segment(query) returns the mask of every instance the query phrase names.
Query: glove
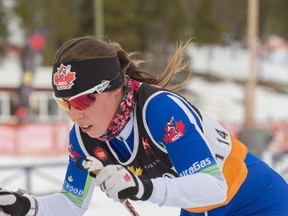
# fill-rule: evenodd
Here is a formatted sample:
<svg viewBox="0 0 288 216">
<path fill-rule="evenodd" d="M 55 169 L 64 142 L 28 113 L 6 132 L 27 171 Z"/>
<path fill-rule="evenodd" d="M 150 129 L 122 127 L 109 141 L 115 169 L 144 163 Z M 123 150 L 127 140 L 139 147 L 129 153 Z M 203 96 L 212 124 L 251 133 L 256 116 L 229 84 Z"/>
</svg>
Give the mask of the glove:
<svg viewBox="0 0 288 216">
<path fill-rule="evenodd" d="M 24 193 L 24 191 L 18 190 L 17 192 L 13 192 L 5 190 L 1 188 L 0 189 L 0 208 L 7 214 L 13 216 L 25 216 L 23 215 L 31 216 L 35 216 L 37 212 L 38 208 L 37 202 L 33 197 L 29 195 Z M 0 209 L 0 211 L 0 215 L 6 215 L 2 213 Z"/>
<path fill-rule="evenodd" d="M 95 181 L 96 181 L 96 185 L 101 187 L 102 191 L 106 192 L 107 196 L 111 198 L 115 201 L 119 201 L 124 200 L 128 198 L 134 200 L 146 200 L 152 195 L 153 185 L 151 181 L 148 177 L 144 176 L 136 177 L 132 172 L 128 170 L 124 167 L 120 165 L 108 165 L 101 170 L 97 175 Z"/>
<path fill-rule="evenodd" d="M 96 158 L 92 156 L 90 156 L 86 157 L 82 162 L 82 165 L 84 169 L 91 172 L 97 170 L 99 170 L 103 168 L 103 166 L 102 162 L 97 159 Z"/>
<path fill-rule="evenodd" d="M 89 172 L 90 176 L 95 177 L 96 177 L 96 175 L 103 167 L 103 166 L 102 162 L 97 159 L 96 158 L 92 156 L 89 156 L 85 158 L 82 162 L 82 164 L 83 168 Z"/>
</svg>

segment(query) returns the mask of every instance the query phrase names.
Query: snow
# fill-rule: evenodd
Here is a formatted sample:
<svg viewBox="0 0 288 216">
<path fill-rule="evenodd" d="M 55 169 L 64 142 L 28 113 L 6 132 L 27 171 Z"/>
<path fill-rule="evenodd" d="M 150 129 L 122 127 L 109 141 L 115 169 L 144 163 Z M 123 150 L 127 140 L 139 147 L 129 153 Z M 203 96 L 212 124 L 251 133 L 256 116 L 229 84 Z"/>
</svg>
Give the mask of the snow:
<svg viewBox="0 0 288 216">
<path fill-rule="evenodd" d="M 188 99 L 195 104 L 200 108 L 204 110 L 215 118 L 222 121 L 227 122 L 236 122 L 241 123 L 244 119 L 245 88 L 241 85 L 229 82 L 219 82 L 211 83 L 199 78 L 194 77 L 187 89 L 195 94 Z M 255 118 L 257 122 L 274 121 L 281 121 L 288 120 L 288 113 L 286 109 L 288 103 L 287 94 L 281 94 L 274 91 L 268 88 L 258 86 L 256 90 L 255 97 Z"/>
<path fill-rule="evenodd" d="M 232 82 L 231 79 L 236 79 L 245 81 L 249 79 L 249 55 L 248 50 L 240 47 L 214 47 L 210 50 L 206 47 L 198 47 L 192 44 L 187 53 L 191 58 L 191 65 L 192 71 L 197 71 L 197 73 L 204 74 L 208 71 L 213 75 L 216 75 L 224 79 L 224 82 L 209 82 L 197 77 L 193 76 L 191 82 L 187 89 L 191 92 L 185 95 L 189 100 L 205 111 L 219 120 L 226 122 L 235 122 L 239 123 L 243 122 L 245 113 L 245 104 L 246 92 L 245 86 Z M 255 110 L 254 110 L 256 122 L 275 121 L 288 121 L 288 113 L 286 108 L 288 104 L 287 93 L 280 93 L 275 91 L 270 88 L 258 85 L 255 91 Z M 284 85 L 288 91 L 288 51 L 278 51 L 259 54 L 258 58 L 257 76 L 259 81 L 274 82 L 280 85 Z"/>
<path fill-rule="evenodd" d="M 221 76 L 227 79 L 229 78 L 248 79 L 250 71 L 250 58 L 248 50 L 240 47 L 225 47 L 215 46 L 210 49 L 209 47 L 199 47 L 193 44 L 192 44 L 188 51 L 189 56 L 192 58 L 192 66 L 193 70 L 204 73 L 209 70 L 213 73 Z M 274 81 L 283 84 L 288 84 L 288 50 L 280 50 L 272 52 L 263 51 L 258 54 L 258 58 L 257 63 L 258 66 L 257 71 L 259 80 L 268 81 Z"/>
<path fill-rule="evenodd" d="M 21 82 L 22 70 L 20 63 L 20 56 L 14 53 L 9 53 L 5 58 L 1 59 L 0 60 L 0 87 L 4 87 L 15 88 L 19 87 Z M 44 88 L 51 89 L 52 91 L 51 82 L 51 74 L 52 68 L 50 67 L 46 67 L 42 66 L 38 68 L 37 68 L 33 76 L 32 85 L 35 88 Z"/>
<path fill-rule="evenodd" d="M 12 87 L 16 88 L 16 87 L 20 86 L 21 80 L 21 67 L 19 57 L 13 53 L 11 53 L 5 58 L 0 60 L 0 78 L 1 76 L 0 82 L 0 86 L 3 87 Z"/>
</svg>

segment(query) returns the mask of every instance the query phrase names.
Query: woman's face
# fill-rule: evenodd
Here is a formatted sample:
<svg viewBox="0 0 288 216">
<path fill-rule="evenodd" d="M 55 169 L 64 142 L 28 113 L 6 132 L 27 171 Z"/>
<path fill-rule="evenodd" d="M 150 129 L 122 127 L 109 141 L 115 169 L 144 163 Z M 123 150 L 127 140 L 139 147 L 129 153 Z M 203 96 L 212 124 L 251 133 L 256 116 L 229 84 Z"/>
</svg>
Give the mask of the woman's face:
<svg viewBox="0 0 288 216">
<path fill-rule="evenodd" d="M 113 91 L 105 92 L 98 94 L 96 92 L 96 99 L 94 103 L 85 110 L 78 110 L 72 107 L 68 115 L 71 120 L 81 128 L 83 132 L 87 133 L 91 138 L 97 138 L 104 134 L 113 118 L 116 111 L 119 106 L 121 101 L 123 97 L 123 88 L 119 88 Z"/>
</svg>

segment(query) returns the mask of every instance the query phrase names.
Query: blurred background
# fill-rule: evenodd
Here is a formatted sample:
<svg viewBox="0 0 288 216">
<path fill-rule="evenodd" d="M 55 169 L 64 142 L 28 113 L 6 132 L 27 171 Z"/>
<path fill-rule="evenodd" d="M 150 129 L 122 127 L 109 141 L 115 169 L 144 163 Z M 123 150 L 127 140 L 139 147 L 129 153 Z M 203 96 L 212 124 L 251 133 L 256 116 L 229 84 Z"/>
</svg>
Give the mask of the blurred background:
<svg viewBox="0 0 288 216">
<path fill-rule="evenodd" d="M 186 72 L 177 76 L 174 82 L 181 82 L 191 69 L 192 75 L 188 86 L 179 93 L 203 110 L 210 114 L 247 145 L 250 150 L 262 158 L 288 180 L 288 42 L 288 26 L 286 22 L 288 11 L 288 0 L 180 0 L 176 1 L 158 0 L 84 0 L 0 0 L 0 172 L 5 170 L 6 178 L 0 179 L 1 188 L 16 178 L 11 170 L 20 169 L 26 186 L 32 192 L 31 179 L 36 172 L 47 167 L 53 170 L 65 165 L 67 157 L 68 135 L 71 124 L 66 115 L 53 101 L 51 83 L 51 68 L 56 50 L 67 40 L 78 36 L 94 35 L 101 39 L 119 42 L 126 51 L 138 51 L 147 63 L 147 68 L 156 74 L 164 70 L 178 42 L 192 39 L 187 53 L 190 63 Z M 47 179 L 47 174 L 37 174 Z M 61 173 L 65 172 L 65 167 Z"/>
</svg>

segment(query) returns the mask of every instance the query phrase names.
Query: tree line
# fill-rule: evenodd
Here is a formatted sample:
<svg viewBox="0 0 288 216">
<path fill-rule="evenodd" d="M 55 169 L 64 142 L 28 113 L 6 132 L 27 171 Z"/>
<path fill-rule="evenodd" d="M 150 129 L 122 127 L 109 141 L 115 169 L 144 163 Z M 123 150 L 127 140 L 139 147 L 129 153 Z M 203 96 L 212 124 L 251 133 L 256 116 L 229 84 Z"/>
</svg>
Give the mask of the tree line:
<svg viewBox="0 0 288 216">
<path fill-rule="evenodd" d="M 247 8 L 248 0 L 179 0 L 175 1 L 171 0 L 103 0 L 104 27 L 104 37 L 108 40 L 119 42 L 128 51 L 138 50 L 142 52 L 146 52 L 154 53 L 157 57 L 157 53 L 169 53 L 176 41 L 186 40 L 191 38 L 196 43 L 200 45 L 223 44 L 229 44 L 235 42 L 239 42 L 245 46 L 246 42 L 247 26 Z M 36 29 L 40 28 L 45 29 L 46 45 L 44 52 L 44 64 L 51 65 L 55 51 L 62 43 L 71 38 L 81 36 L 94 34 L 95 11 L 94 6 L 95 0 L 47 0 L 43 1 L 35 0 L 14 0 L 14 4 L 10 12 L 21 20 L 21 27 L 24 31 L 27 38 Z M 288 12 L 288 1 L 284 0 L 259 0 L 260 7 L 259 28 L 259 39 L 263 41 L 272 34 L 276 34 L 284 38 L 288 39 L 288 29 L 285 23 Z M 0 0 L 0 45 L 4 43 L 8 36 L 8 27 L 9 21 L 7 13 L 7 9 L 3 3 L 4 0 Z"/>
</svg>

